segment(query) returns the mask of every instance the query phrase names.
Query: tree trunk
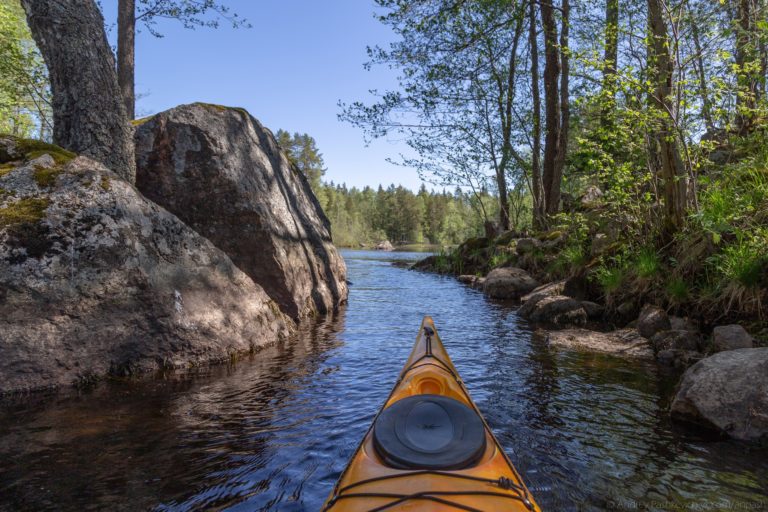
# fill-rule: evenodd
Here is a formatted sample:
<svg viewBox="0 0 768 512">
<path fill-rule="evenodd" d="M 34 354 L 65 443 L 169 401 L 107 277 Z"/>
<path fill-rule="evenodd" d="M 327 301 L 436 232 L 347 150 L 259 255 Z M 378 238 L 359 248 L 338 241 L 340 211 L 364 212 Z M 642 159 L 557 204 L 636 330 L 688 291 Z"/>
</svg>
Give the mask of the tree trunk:
<svg viewBox="0 0 768 512">
<path fill-rule="evenodd" d="M 601 125 L 606 128 L 612 125 L 612 115 L 615 108 L 615 103 L 618 57 L 618 38 L 619 4 L 618 0 L 606 0 L 605 19 L 604 64 L 603 73 L 601 113 Z"/>
<path fill-rule="evenodd" d="M 542 225 L 545 211 L 545 200 L 542 181 L 540 157 L 541 153 L 541 103 L 539 81 L 539 61 L 537 32 L 536 0 L 531 0 L 529 11 L 530 20 L 529 33 L 529 41 L 531 61 L 531 82 L 533 110 L 532 115 L 532 163 L 531 167 L 534 210 L 533 215 L 535 225 Z"/>
<path fill-rule="evenodd" d="M 545 1 L 540 3 L 542 23 L 544 32 L 545 52 L 544 84 L 545 114 L 545 139 L 543 169 L 543 182 L 545 198 L 545 212 L 550 213 L 556 213 L 559 208 L 559 194 L 560 183 L 557 179 L 556 161 L 561 143 L 561 111 L 559 87 L 560 65 L 557 30 L 552 3 Z"/>
<path fill-rule="evenodd" d="M 506 231 L 510 229 L 509 205 L 507 185 L 506 178 L 504 170 L 507 165 L 500 165 L 496 170 L 496 179 L 499 197 L 499 204 L 500 208 L 499 215 L 500 229 Z"/>
<path fill-rule="evenodd" d="M 694 61 L 694 65 L 699 79 L 699 89 L 702 101 L 702 115 L 706 127 L 709 132 L 714 133 L 715 127 L 711 111 L 711 105 L 704 67 L 703 60 L 702 50 L 699 37 L 699 30 L 697 20 L 693 19 L 691 23 L 691 33 L 696 53 Z"/>
<path fill-rule="evenodd" d="M 766 98 L 766 92 L 768 65 L 768 45 L 766 39 L 765 29 L 759 26 L 757 20 L 766 20 L 768 13 L 766 9 L 766 0 L 757 0 L 756 7 L 757 11 L 756 15 L 755 36 L 758 42 L 759 71 L 758 84 L 758 102 Z"/>
<path fill-rule="evenodd" d="M 754 20 L 755 12 L 754 0 L 738 0 L 735 62 L 737 66 L 737 76 L 738 92 L 736 104 L 737 108 L 737 127 L 740 133 L 745 134 L 753 129 L 754 114 L 757 104 L 757 98 L 759 93 L 757 75 L 752 68 L 755 63 L 757 47 L 755 40 L 755 24 Z"/>
<path fill-rule="evenodd" d="M 656 110 L 658 131 L 655 138 L 658 145 L 660 161 L 660 171 L 664 189 L 665 215 L 667 231 L 672 233 L 678 230 L 683 224 L 688 202 L 688 191 L 687 174 L 679 152 L 674 122 L 676 114 L 675 103 L 672 99 L 672 82 L 674 71 L 674 64 L 669 51 L 670 44 L 661 0 L 648 0 L 649 15 L 648 19 L 651 35 L 650 50 L 652 72 L 655 85 L 653 103 Z"/>
<path fill-rule="evenodd" d="M 54 142 L 67 149 L 97 159 L 132 184 L 135 180 L 135 163 L 133 150 L 132 131 L 127 119 L 118 86 L 113 55 L 106 38 L 103 18 L 94 0 L 22 0 L 31 32 L 43 56 L 48 68 L 53 96 Z"/>
<path fill-rule="evenodd" d="M 118 81 L 128 119 L 132 121 L 135 117 L 135 40 L 136 12 L 135 0 L 118 0 L 118 36 L 117 65 Z"/>
<path fill-rule="evenodd" d="M 515 95 L 516 60 L 519 43 L 523 29 L 523 22 L 525 18 L 525 4 L 521 4 L 522 8 L 520 11 L 515 11 L 516 17 L 516 22 L 512 45 L 509 54 L 507 76 L 506 82 L 502 81 L 500 73 L 498 80 L 499 115 L 502 122 L 502 135 L 501 162 L 498 169 L 496 169 L 500 203 L 500 214 L 501 228 L 508 231 L 511 227 L 509 198 L 506 177 L 506 172 L 513 155 L 514 150 L 511 137 L 513 121 L 512 109 Z M 490 58 L 493 59 L 493 53 L 490 51 Z"/>
<path fill-rule="evenodd" d="M 569 21 L 570 7 L 569 0 L 562 0 L 562 25 L 560 37 L 560 60 L 561 64 L 560 85 L 560 131 L 557 152 L 554 165 L 553 180 L 550 196 L 551 200 L 548 204 L 548 213 L 558 213 L 561 196 L 561 187 L 567 153 L 570 117 L 569 86 L 570 71 L 569 64 Z"/>
</svg>

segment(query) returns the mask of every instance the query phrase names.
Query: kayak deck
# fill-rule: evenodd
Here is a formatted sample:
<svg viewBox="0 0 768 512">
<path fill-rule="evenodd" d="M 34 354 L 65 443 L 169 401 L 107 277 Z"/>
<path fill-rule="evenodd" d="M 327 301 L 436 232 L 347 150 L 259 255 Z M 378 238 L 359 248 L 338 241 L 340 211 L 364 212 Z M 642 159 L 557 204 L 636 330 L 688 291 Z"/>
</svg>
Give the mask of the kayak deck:
<svg viewBox="0 0 768 512">
<path fill-rule="evenodd" d="M 540 510 L 469 395 L 439 338 L 431 318 L 425 317 L 411 353 L 392 391 L 338 481 L 322 510 L 327 511 L 452 511 L 456 510 L 479 511 L 509 510 L 514 511 L 536 511 Z M 468 406 L 481 421 L 485 437 L 485 447 L 478 459 L 462 469 L 446 470 L 435 468 L 398 469 L 382 458 L 374 443 L 374 427 L 384 411 L 400 400 L 424 395 L 448 397 Z"/>
</svg>

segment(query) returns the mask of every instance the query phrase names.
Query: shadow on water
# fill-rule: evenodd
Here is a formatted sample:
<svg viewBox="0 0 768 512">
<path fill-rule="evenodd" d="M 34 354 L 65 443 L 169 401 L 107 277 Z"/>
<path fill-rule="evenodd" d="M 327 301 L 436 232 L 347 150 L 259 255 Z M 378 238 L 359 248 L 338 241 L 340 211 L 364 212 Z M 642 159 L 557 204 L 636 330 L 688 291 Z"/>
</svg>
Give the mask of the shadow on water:
<svg viewBox="0 0 768 512">
<path fill-rule="evenodd" d="M 755 510 L 768 509 L 768 451 L 728 441 L 708 442 L 672 428 L 666 412 L 677 375 L 658 373 L 656 366 L 599 355 L 559 351 L 531 340 L 530 330 L 511 307 L 487 301 L 482 294 L 449 278 L 399 269 L 391 261 L 419 259 L 419 254 L 345 251 L 352 291 L 348 307 L 334 319 L 304 327 L 300 336 L 233 365 L 200 370 L 195 376 L 106 383 L 87 393 L 38 397 L 0 404 L 0 510 L 318 510 L 391 387 L 408 354 L 423 314 L 432 315 L 448 350 L 474 398 L 544 510 Z"/>
</svg>

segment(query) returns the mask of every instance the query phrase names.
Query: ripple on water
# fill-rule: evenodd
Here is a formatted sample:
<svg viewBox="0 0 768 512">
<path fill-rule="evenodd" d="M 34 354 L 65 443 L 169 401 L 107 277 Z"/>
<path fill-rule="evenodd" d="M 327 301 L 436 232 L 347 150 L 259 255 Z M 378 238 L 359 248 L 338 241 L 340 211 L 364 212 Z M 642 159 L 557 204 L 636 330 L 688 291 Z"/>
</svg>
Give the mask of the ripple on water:
<svg viewBox="0 0 768 512">
<path fill-rule="evenodd" d="M 487 301 L 482 294 L 446 277 L 403 270 L 390 264 L 393 259 L 415 260 L 422 255 L 345 251 L 351 289 L 349 306 L 335 319 L 305 329 L 299 340 L 274 347 L 238 365 L 202 370 L 197 377 L 107 384 L 85 395 L 39 398 L 0 405 L 0 509 L 5 510 L 243 510 L 318 510 L 387 395 L 410 350 L 422 315 L 432 314 L 452 358 L 479 407 L 545 510 L 668 510 L 689 506 L 717 510 L 723 499 L 746 506 L 768 499 L 768 452 L 736 443 L 701 441 L 673 430 L 666 416 L 671 377 L 658 374 L 654 366 L 602 356 L 551 350 L 531 342 L 529 327 L 507 306 Z"/>
</svg>

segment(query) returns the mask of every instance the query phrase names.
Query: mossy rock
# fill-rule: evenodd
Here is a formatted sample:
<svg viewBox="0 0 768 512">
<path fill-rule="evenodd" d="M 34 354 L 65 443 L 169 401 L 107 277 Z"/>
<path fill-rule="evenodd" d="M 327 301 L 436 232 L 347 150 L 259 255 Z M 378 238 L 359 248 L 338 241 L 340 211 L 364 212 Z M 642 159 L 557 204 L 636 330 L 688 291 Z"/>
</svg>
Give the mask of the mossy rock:
<svg viewBox="0 0 768 512">
<path fill-rule="evenodd" d="M 16 164 L 10 163 L 2 163 L 4 164 L 0 164 L 0 177 L 4 176 L 8 174 L 18 167 Z"/>
<path fill-rule="evenodd" d="M 461 252 L 477 250 L 485 248 L 489 246 L 490 242 L 488 238 L 482 237 L 474 237 L 476 238 L 471 238 L 465 241 L 460 247 Z"/>
<path fill-rule="evenodd" d="M 39 187 L 48 188 L 54 185 L 58 176 L 60 175 L 62 171 L 61 167 L 57 167 L 49 168 L 39 167 L 35 169 L 33 176 Z"/>
<path fill-rule="evenodd" d="M 3 208 L 0 208 L 0 228 L 5 228 L 21 224 L 35 223 L 43 219 L 45 215 L 45 211 L 51 202 L 46 198 L 25 198 L 14 202 Z"/>
<path fill-rule="evenodd" d="M 520 237 L 518 233 L 514 231 L 510 230 L 503 233 L 497 237 L 495 241 L 496 245 L 508 245 L 514 240 Z"/>
<path fill-rule="evenodd" d="M 58 165 L 63 165 L 74 159 L 77 155 L 56 145 L 37 140 L 29 139 L 23 139 L 12 136 L 3 136 L 3 139 L 11 140 L 15 146 L 15 150 L 8 151 L 3 144 L 0 144 L 0 164 L 7 164 L 10 162 L 20 160 L 22 157 L 27 160 L 32 160 L 46 154 L 50 155 Z"/>
<path fill-rule="evenodd" d="M 194 104 L 207 108 L 219 111 L 219 112 L 234 111 L 239 113 L 247 117 L 250 115 L 244 108 L 240 107 L 230 107 L 222 105 L 206 103 L 204 102 L 197 102 Z"/>
<path fill-rule="evenodd" d="M 130 123 L 133 127 L 138 127 L 144 124 L 149 121 L 155 117 L 154 115 L 150 116 L 147 116 L 142 118 L 131 120 Z"/>
<path fill-rule="evenodd" d="M 49 238 L 50 231 L 47 225 L 41 222 L 50 203 L 47 198 L 26 198 L 14 202 L 0 209 L 0 229 L 5 229 L 8 234 L 7 244 L 11 247 L 21 248 L 25 251 L 10 259 L 10 264 L 16 264 L 21 263 L 29 257 L 40 258 L 51 250 L 53 243 Z"/>
<path fill-rule="evenodd" d="M 46 154 L 50 155 L 58 165 L 63 165 L 74 159 L 77 155 L 58 146 L 41 141 L 28 139 L 17 139 L 16 143 L 19 152 L 23 153 L 27 160 L 32 160 Z"/>
<path fill-rule="evenodd" d="M 551 241 L 556 240 L 562 237 L 564 233 L 562 231 L 558 230 L 554 230 L 552 231 L 546 232 L 541 234 L 539 238 L 543 241 Z"/>
</svg>

